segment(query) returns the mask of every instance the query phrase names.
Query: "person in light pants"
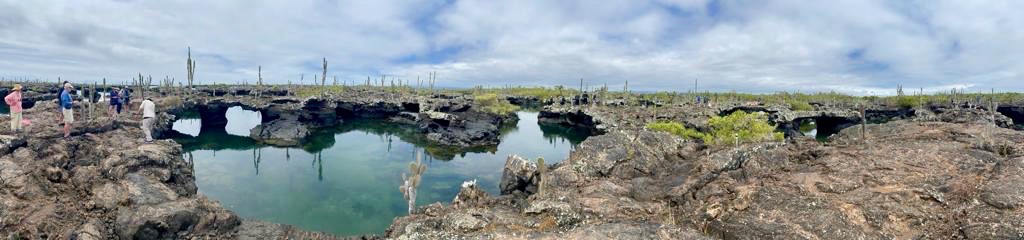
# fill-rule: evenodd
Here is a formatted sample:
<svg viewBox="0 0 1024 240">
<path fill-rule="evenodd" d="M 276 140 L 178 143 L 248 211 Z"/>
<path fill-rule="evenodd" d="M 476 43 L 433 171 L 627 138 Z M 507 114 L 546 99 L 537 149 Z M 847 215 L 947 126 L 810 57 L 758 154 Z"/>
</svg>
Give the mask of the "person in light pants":
<svg viewBox="0 0 1024 240">
<path fill-rule="evenodd" d="M 155 103 L 151 99 L 147 98 L 140 105 L 139 111 L 142 115 L 142 121 L 141 125 L 143 131 L 145 135 L 145 143 L 153 143 L 152 132 L 152 126 L 156 116 L 155 109 Z"/>
<path fill-rule="evenodd" d="M 73 104 L 72 92 L 74 88 L 70 83 L 64 83 L 64 91 L 61 92 L 60 96 L 60 100 L 64 126 L 64 139 L 70 139 L 71 135 L 71 130 L 73 122 L 74 123 Z"/>
<path fill-rule="evenodd" d="M 12 90 L 13 91 L 4 98 L 5 102 L 10 106 L 11 130 L 17 133 L 22 131 L 22 114 L 23 110 L 22 105 L 22 87 L 20 84 L 16 84 Z"/>
</svg>

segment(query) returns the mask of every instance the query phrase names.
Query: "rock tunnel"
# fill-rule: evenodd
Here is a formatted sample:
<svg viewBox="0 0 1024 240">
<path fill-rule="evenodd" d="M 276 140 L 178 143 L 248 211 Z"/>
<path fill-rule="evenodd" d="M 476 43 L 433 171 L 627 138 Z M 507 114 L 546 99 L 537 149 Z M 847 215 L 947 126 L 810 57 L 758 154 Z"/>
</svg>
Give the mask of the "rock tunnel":
<svg viewBox="0 0 1024 240">
<path fill-rule="evenodd" d="M 1024 130 L 1024 106 L 1000 105 L 996 110 L 1001 114 L 1011 119 L 1014 125 L 1013 128 L 1017 130 Z"/>
<path fill-rule="evenodd" d="M 846 128 L 856 125 L 860 123 L 860 117 L 847 117 L 825 116 L 817 116 L 815 117 L 807 117 L 794 119 L 792 122 L 780 123 L 778 126 L 778 130 L 782 131 L 788 139 L 799 136 L 805 136 L 805 129 L 802 129 L 801 126 L 813 126 L 814 137 L 821 139 L 826 139 L 831 136 Z"/>
</svg>

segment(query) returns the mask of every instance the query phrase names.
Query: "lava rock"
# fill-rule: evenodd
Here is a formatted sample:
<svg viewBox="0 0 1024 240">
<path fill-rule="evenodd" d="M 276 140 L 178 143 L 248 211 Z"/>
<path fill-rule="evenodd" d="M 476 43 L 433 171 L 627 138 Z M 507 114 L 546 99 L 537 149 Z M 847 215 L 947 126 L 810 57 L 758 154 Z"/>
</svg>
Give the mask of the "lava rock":
<svg viewBox="0 0 1024 240">
<path fill-rule="evenodd" d="M 0 155 L 4 155 L 9 154 L 18 148 L 25 145 L 27 143 L 23 139 L 10 135 L 0 135 Z"/>
<path fill-rule="evenodd" d="M 477 206 L 481 205 L 490 197 L 488 193 L 484 191 L 476 184 L 476 180 L 468 181 L 463 183 L 458 193 L 452 201 L 452 205 L 457 207 L 470 206 Z"/>
<path fill-rule="evenodd" d="M 310 133 L 309 129 L 299 121 L 289 118 L 282 118 L 266 123 L 257 126 L 250 130 L 250 137 L 258 141 L 272 145 L 283 146 L 298 146 Z"/>
<path fill-rule="evenodd" d="M 499 183 L 499 188 L 502 195 L 513 194 L 521 194 L 530 195 L 536 193 L 539 181 L 539 172 L 535 163 L 525 159 L 516 155 L 510 155 L 507 159 L 503 169 L 502 177 Z"/>
</svg>

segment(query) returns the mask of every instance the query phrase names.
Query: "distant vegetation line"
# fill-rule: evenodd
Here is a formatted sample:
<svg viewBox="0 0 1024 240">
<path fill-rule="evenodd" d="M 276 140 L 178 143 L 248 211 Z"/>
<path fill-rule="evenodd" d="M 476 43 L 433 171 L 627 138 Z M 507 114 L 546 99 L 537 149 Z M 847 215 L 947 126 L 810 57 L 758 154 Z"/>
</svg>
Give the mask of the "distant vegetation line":
<svg viewBox="0 0 1024 240">
<path fill-rule="evenodd" d="M 684 100 L 694 101 L 699 97 L 717 101 L 754 101 L 772 104 L 788 104 L 799 110 L 811 109 L 810 103 L 852 103 L 887 102 L 906 107 L 937 103 L 966 102 L 986 103 L 991 101 L 999 103 L 1024 102 L 1024 93 L 1012 92 L 996 92 L 994 88 L 987 93 L 973 92 L 966 92 L 962 89 L 951 89 L 950 91 L 934 93 L 923 93 L 916 91 L 911 94 L 903 94 L 902 88 L 895 88 L 896 95 L 886 96 L 858 96 L 834 92 L 801 93 L 784 91 L 760 94 L 735 92 L 688 91 L 684 92 L 672 91 L 638 92 L 626 88 L 613 90 L 605 86 L 593 88 L 580 88 L 560 86 L 548 87 L 539 86 L 531 87 L 489 87 L 477 86 L 469 88 L 446 88 L 427 86 L 425 82 L 396 81 L 390 80 L 385 81 L 376 79 L 370 81 L 356 83 L 348 81 L 341 82 L 335 81 L 329 85 L 324 82 L 308 84 L 302 82 L 286 84 L 264 84 L 261 78 L 257 84 L 243 82 L 236 84 L 216 83 L 196 84 L 197 87 L 213 87 L 246 86 L 277 88 L 285 87 L 298 96 L 314 96 L 329 92 L 344 91 L 348 89 L 376 90 L 428 94 L 464 94 L 469 95 L 492 94 L 508 96 L 526 96 L 544 99 L 570 98 L 583 92 L 605 99 L 626 98 L 638 100 L 669 102 L 678 102 Z M 34 83 L 43 84 L 56 81 L 42 81 L 38 79 L 24 80 L 0 79 L 0 88 L 8 88 L 17 83 Z M 163 84 L 164 87 L 181 87 L 173 82 Z M 123 85 L 133 84 L 126 81 Z"/>
</svg>

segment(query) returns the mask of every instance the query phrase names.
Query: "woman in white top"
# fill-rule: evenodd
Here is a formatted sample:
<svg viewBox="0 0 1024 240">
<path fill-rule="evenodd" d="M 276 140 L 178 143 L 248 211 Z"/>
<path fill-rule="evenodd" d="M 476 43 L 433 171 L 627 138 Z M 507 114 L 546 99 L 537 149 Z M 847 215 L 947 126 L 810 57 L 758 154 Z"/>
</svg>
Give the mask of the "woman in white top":
<svg viewBox="0 0 1024 240">
<path fill-rule="evenodd" d="M 152 125 L 154 120 L 156 116 L 155 109 L 155 104 L 150 98 L 146 98 L 140 105 L 139 111 L 142 115 L 142 129 L 145 135 L 145 143 L 153 143 L 152 132 Z"/>
</svg>

